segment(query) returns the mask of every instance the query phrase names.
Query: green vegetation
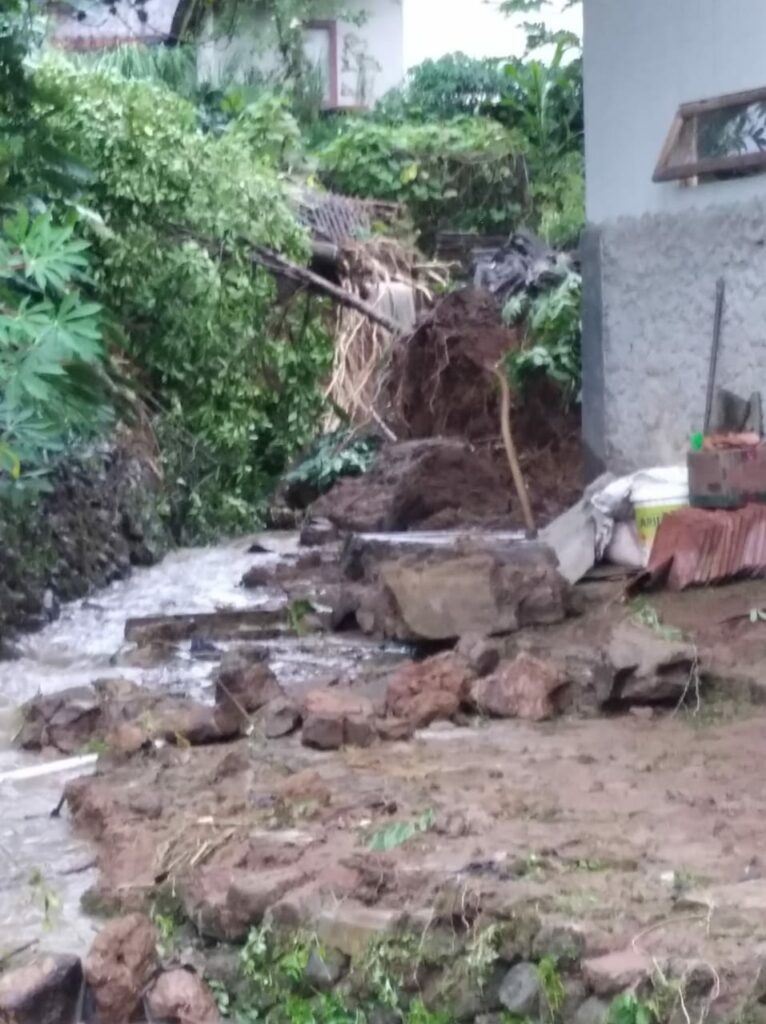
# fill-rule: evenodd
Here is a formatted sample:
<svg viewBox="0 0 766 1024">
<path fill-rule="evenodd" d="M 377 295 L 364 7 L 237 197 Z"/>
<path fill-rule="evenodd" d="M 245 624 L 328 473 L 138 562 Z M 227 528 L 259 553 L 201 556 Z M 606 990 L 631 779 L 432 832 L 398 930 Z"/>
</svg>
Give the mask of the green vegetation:
<svg viewBox="0 0 766 1024">
<path fill-rule="evenodd" d="M 656 1004 L 650 1001 L 646 1001 L 631 993 L 626 993 L 617 997 L 610 1006 L 608 1018 L 608 1024 L 654 1024 L 658 1020 Z"/>
<path fill-rule="evenodd" d="M 579 397 L 581 377 L 581 300 L 582 282 L 579 274 L 572 270 L 559 285 L 532 298 L 527 292 L 517 295 L 506 304 L 502 315 L 509 325 L 519 327 L 525 332 L 526 342 L 519 350 L 508 357 L 507 366 L 512 382 L 521 390 L 530 378 L 542 372 L 560 385 L 566 398 L 570 401 Z"/>
<path fill-rule="evenodd" d="M 557 1020 L 563 1007 L 566 995 L 562 979 L 555 960 L 551 957 L 545 957 L 539 963 L 537 968 L 540 985 L 545 1006 L 545 1012 L 549 1021 L 553 1022 Z"/>
<path fill-rule="evenodd" d="M 66 103 L 47 115 L 75 143 L 95 175 L 85 195 L 101 211 L 106 226 L 93 241 L 100 259 L 96 277 L 99 289 L 125 328 L 124 347 L 157 407 L 155 426 L 163 453 L 168 491 L 168 516 L 177 538 L 239 528 L 252 522 L 254 504 L 263 497 L 289 456 L 313 435 L 322 406 L 320 384 L 332 354 L 319 305 L 303 295 L 285 311 L 275 307 L 275 281 L 250 263 L 249 245 L 265 244 L 299 261 L 307 257 L 307 239 L 291 212 L 278 173 L 285 146 L 294 126 L 283 105 L 269 102 L 248 110 L 216 137 L 199 130 L 193 105 L 149 82 L 123 79 L 111 73 L 76 69 L 57 61 L 42 65 L 37 78 L 66 96 Z M 267 144 L 255 151 L 255 142 L 263 136 Z M 270 117 L 270 133 L 263 128 Z"/>
<path fill-rule="evenodd" d="M 478 62 L 459 55 L 424 64 L 372 114 L 320 122 L 316 73 L 302 52 L 302 21 L 347 12 L 341 0 L 269 0 L 266 45 L 275 47 L 280 59 L 275 73 L 209 86 L 196 80 L 194 36 L 207 10 L 203 2 L 187 6 L 182 45 L 174 49 L 125 47 L 97 56 L 41 58 L 34 4 L 3 0 L 0 27 L 0 488 L 17 494 L 47 471 L 53 460 L 88 439 L 107 435 L 117 421 L 135 418 L 158 444 L 164 476 L 163 513 L 178 542 L 252 527 L 283 467 L 316 435 L 326 410 L 322 387 L 332 361 L 327 305 L 302 291 L 278 304 L 275 280 L 251 261 L 253 247 L 266 246 L 301 264 L 309 257 L 309 238 L 296 219 L 289 184 L 314 179 L 347 193 L 403 203 L 426 248 L 441 228 L 500 233 L 527 226 L 558 242 L 573 242 L 582 221 L 582 98 L 580 60 L 569 60 L 571 40 L 559 39 L 551 57 Z M 544 371 L 576 395 L 579 364 L 579 282 L 573 278 L 512 315 L 525 318 L 530 342 L 510 369 L 516 381 Z M 364 472 L 374 454 L 373 443 L 339 434 L 320 441 L 288 481 L 324 490 L 340 475 Z M 356 54 L 363 83 L 366 55 Z"/>
<path fill-rule="evenodd" d="M 393 822 L 381 829 L 373 833 L 368 842 L 367 846 L 368 850 L 385 852 L 397 848 L 417 836 L 429 831 L 433 827 L 435 816 L 432 809 L 428 809 L 412 821 Z"/>
<path fill-rule="evenodd" d="M 520 217 L 524 205 L 525 177 L 522 157 L 525 138 L 490 119 L 462 117 L 434 123 L 401 122 L 387 125 L 369 117 L 343 121 L 337 136 L 318 150 L 319 174 L 326 187 L 351 195 L 369 196 L 405 204 L 426 247 L 441 228 L 467 229 L 498 233 L 509 232 Z"/>
</svg>

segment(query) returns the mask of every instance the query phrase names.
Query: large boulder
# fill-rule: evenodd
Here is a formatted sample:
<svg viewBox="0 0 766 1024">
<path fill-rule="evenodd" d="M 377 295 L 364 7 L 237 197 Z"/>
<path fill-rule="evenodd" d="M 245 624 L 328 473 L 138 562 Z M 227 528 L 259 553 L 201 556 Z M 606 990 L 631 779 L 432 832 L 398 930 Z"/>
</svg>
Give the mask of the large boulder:
<svg viewBox="0 0 766 1024">
<path fill-rule="evenodd" d="M 156 948 L 157 936 L 153 925 L 149 918 L 140 913 L 109 921 L 98 934 L 88 954 L 85 964 L 85 976 L 91 990 L 99 1019 L 114 1024 L 125 1024 L 132 1019 L 141 1002 L 144 991 L 157 971 L 159 962 Z"/>
<path fill-rule="evenodd" d="M 74 1020 L 81 992 L 83 977 L 82 965 L 78 957 L 67 955 L 43 955 L 22 966 L 5 972 L 0 976 L 0 1020 L 5 1024 L 60 1024 Z"/>
<path fill-rule="evenodd" d="M 451 652 L 407 665 L 395 672 L 388 684 L 386 699 L 386 709 L 388 714 L 408 722 L 415 728 L 424 728 L 437 719 L 448 720 L 454 717 L 468 697 L 473 674 L 467 662 L 459 656 Z"/>
<path fill-rule="evenodd" d="M 477 711 L 483 714 L 500 718 L 520 718 L 535 721 L 542 721 L 554 717 L 559 709 L 558 701 L 569 682 L 558 665 L 522 652 L 513 659 L 501 663 L 498 669 L 488 677 L 477 680 L 471 688 L 471 700 Z"/>
<path fill-rule="evenodd" d="M 406 641 L 439 642 L 454 641 L 467 634 L 494 636 L 512 633 L 525 626 L 557 623 L 567 614 L 568 586 L 556 571 L 554 555 L 535 544 L 528 551 L 522 546 L 506 558 L 488 553 L 462 553 L 445 549 L 411 556 L 380 566 L 377 599 L 360 625 L 386 637 Z"/>
</svg>

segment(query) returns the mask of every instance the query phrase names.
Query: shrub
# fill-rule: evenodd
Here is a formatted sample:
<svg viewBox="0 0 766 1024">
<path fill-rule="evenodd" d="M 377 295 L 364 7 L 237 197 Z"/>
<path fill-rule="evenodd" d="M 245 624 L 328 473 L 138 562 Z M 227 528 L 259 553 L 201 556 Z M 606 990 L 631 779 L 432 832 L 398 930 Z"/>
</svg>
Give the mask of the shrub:
<svg viewBox="0 0 766 1024">
<path fill-rule="evenodd" d="M 446 55 L 436 60 L 427 60 L 410 70 L 403 84 L 386 95 L 376 109 L 375 118 L 385 122 L 414 120 L 428 121 L 487 112 L 512 88 L 505 72 L 506 61 L 499 59 L 477 59 L 458 52 Z"/>
<path fill-rule="evenodd" d="M 317 154 L 321 178 L 328 187 L 347 194 L 405 203 L 426 245 L 444 227 L 494 232 L 510 230 L 517 221 L 524 204 L 523 139 L 489 119 L 464 117 L 444 122 L 387 124 L 370 119 L 351 120 L 342 125 L 337 136 L 322 147 Z"/>
<path fill-rule="evenodd" d="M 293 217 L 277 170 L 284 148 L 273 145 L 274 133 L 267 133 L 267 146 L 258 147 L 258 131 L 266 132 L 267 111 L 243 113 L 216 136 L 200 131 L 194 106 L 162 86 L 98 70 L 78 69 L 61 62 L 48 62 L 38 70 L 38 80 L 67 97 L 62 108 L 41 111 L 74 141 L 94 176 L 86 197 L 102 214 L 105 226 L 93 241 L 101 261 L 96 271 L 98 288 L 125 328 L 125 347 L 156 407 L 169 487 L 168 511 L 178 539 L 252 523 L 253 510 L 288 457 L 312 435 L 321 405 L 320 381 L 331 354 L 318 303 L 298 295 L 285 311 L 275 308 L 275 281 L 250 263 L 250 244 L 266 245 L 298 261 L 308 254 L 308 239 Z M 282 119 L 285 111 L 275 105 L 270 114 Z"/>
</svg>

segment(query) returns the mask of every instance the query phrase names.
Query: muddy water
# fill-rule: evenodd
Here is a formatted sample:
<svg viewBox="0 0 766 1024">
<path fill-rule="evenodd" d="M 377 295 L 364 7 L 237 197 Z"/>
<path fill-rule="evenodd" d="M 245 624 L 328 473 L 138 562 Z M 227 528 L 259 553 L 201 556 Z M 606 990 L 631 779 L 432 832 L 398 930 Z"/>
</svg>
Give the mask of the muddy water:
<svg viewBox="0 0 766 1024">
<path fill-rule="evenodd" d="M 195 658 L 187 645 L 181 645 L 171 659 L 148 669 L 125 663 L 124 625 L 127 617 L 249 608 L 279 600 L 279 594 L 268 590 L 246 591 L 237 585 L 245 570 L 256 564 L 270 564 L 295 552 L 297 539 L 291 535 L 273 535 L 264 539 L 270 553 L 249 554 L 252 537 L 210 548 L 179 550 L 154 567 L 137 571 L 127 580 L 118 582 L 94 596 L 64 607 L 59 619 L 41 632 L 18 642 L 18 658 L 0 663 L 0 953 L 34 939 L 44 948 L 81 952 L 88 948 L 95 926 L 80 910 L 80 896 L 94 882 L 93 851 L 71 832 L 65 813 L 54 819 L 49 813 L 58 804 L 67 775 L 58 774 L 24 781 L 1 781 L 7 771 L 41 763 L 44 758 L 15 750 L 12 744 L 19 704 L 40 692 L 49 693 L 102 678 L 119 676 L 175 692 L 209 699 L 211 694 L 210 679 L 216 663 Z M 309 678 L 327 676 L 380 653 L 376 646 L 328 637 L 272 641 L 272 667 L 287 688 Z"/>
</svg>

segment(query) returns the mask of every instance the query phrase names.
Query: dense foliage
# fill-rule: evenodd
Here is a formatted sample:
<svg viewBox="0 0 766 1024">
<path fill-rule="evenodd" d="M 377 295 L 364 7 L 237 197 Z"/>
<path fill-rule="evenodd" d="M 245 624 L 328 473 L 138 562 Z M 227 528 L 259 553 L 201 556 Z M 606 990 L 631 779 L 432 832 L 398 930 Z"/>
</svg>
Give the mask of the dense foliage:
<svg viewBox="0 0 766 1024">
<path fill-rule="evenodd" d="M 116 365 L 128 374 L 150 412 L 163 454 L 170 517 L 179 538 L 250 524 L 256 504 L 289 458 L 314 434 L 322 412 L 321 383 L 331 357 L 321 304 L 300 293 L 280 305 L 274 280 L 251 263 L 251 245 L 267 245 L 298 261 L 306 260 L 309 243 L 288 202 L 285 179 L 315 169 L 324 183 L 345 193 L 404 202 L 426 246 L 441 228 L 499 233 L 527 226 L 558 242 L 573 242 L 582 221 L 582 98 L 580 61 L 567 59 L 567 40 L 559 40 L 546 60 L 475 61 L 457 54 L 422 66 L 371 115 L 317 123 L 316 81 L 299 45 L 301 21 L 331 8 L 336 15 L 345 11 L 339 0 L 269 0 L 269 24 L 281 62 L 274 81 L 198 83 L 193 48 L 147 50 L 133 47 L 71 61 L 28 61 L 39 38 L 31 7 L 13 0 L 0 2 L 0 480 L 35 469 L 65 444 L 107 429 L 117 415 Z M 520 378 L 539 365 L 574 388 L 579 297 L 571 282 L 527 310 L 530 344 L 514 371 Z M 333 455 L 332 472 L 345 471 L 350 449 Z"/>
<path fill-rule="evenodd" d="M 559 385 L 567 401 L 579 400 L 581 377 L 581 303 L 582 281 L 579 273 L 571 270 L 562 281 L 551 289 L 532 297 L 525 293 L 516 296 L 507 303 L 503 312 L 504 318 L 509 325 L 521 327 L 525 334 L 525 344 L 508 358 L 508 368 L 512 382 L 522 391 L 530 377 L 544 373 Z"/>
<path fill-rule="evenodd" d="M 501 232 L 512 229 L 523 208 L 525 189 L 522 154 L 523 138 L 489 119 L 463 117 L 436 123 L 403 122 L 389 125 L 372 118 L 348 120 L 333 140 L 323 146 L 318 155 L 321 177 L 328 187 L 345 193 L 405 203 L 426 245 L 441 228 Z"/>
<path fill-rule="evenodd" d="M 510 82 L 505 69 L 510 60 L 472 58 L 458 51 L 434 60 L 427 60 L 409 71 L 403 84 L 386 95 L 376 109 L 376 117 L 385 122 L 408 121 L 428 121 L 449 119 L 461 115 L 474 115 L 484 113 L 496 106 L 510 92 Z"/>
<path fill-rule="evenodd" d="M 25 60 L 34 36 L 35 25 L 28 7 L 6 0 L 0 7 L 0 490 L 7 491 L 10 480 L 33 481 L 54 455 L 73 439 L 96 435 L 110 425 L 115 387 L 108 377 L 102 334 L 102 309 L 87 296 L 90 286 L 87 242 L 75 235 L 78 223 L 88 212 L 76 204 L 77 194 L 87 174 L 74 158 L 67 139 L 57 133 L 46 117 L 36 117 L 42 103 L 52 110 L 59 98 L 34 79 Z"/>
<path fill-rule="evenodd" d="M 96 273 L 98 287 L 125 328 L 125 346 L 147 391 L 159 405 L 157 427 L 167 467 L 172 522 L 179 537 L 189 530 L 204 534 L 207 527 L 234 528 L 252 520 L 252 503 L 261 497 L 292 451 L 313 433 L 321 403 L 318 383 L 329 360 L 329 344 L 312 300 L 298 297 L 286 310 L 276 309 L 274 280 L 250 264 L 249 243 L 265 244 L 299 260 L 307 255 L 307 240 L 288 206 L 276 169 L 294 128 L 280 103 L 249 110 L 217 136 L 200 131 L 194 107 L 165 88 L 96 70 L 81 70 L 55 61 L 40 67 L 38 80 L 65 97 L 64 105 L 39 111 L 76 143 L 94 176 L 86 197 L 101 212 L 105 225 L 93 242 L 100 261 Z M 258 144 L 270 131 L 274 145 Z"/>
<path fill-rule="evenodd" d="M 401 88 L 392 91 L 374 111 L 374 127 L 361 137 L 356 123 L 344 128 L 330 146 L 320 151 L 320 166 L 327 181 L 343 180 L 347 188 L 385 187 L 391 183 L 377 168 L 388 160 L 401 171 L 402 141 L 427 130 L 433 147 L 470 153 L 473 165 L 482 161 L 488 150 L 492 161 L 496 152 L 490 126 L 498 122 L 513 142 L 513 167 L 505 177 L 516 184 L 510 196 L 506 187 L 480 196 L 473 190 L 474 178 L 465 189 L 465 176 L 458 182 L 453 207 L 443 207 L 445 218 L 453 227 L 486 230 L 525 226 L 556 244 L 575 244 L 584 220 L 583 140 L 584 134 L 582 66 L 577 39 L 565 33 L 548 33 L 543 24 L 527 23 L 529 53 L 523 59 L 478 60 L 459 53 L 424 63 L 411 71 Z M 374 143 L 369 163 L 361 152 L 355 163 L 345 144 L 345 138 Z M 404 189 L 400 197 L 412 207 L 418 202 Z M 454 138 L 463 126 L 462 145 Z M 545 44 L 547 53 L 538 49 Z"/>
</svg>

